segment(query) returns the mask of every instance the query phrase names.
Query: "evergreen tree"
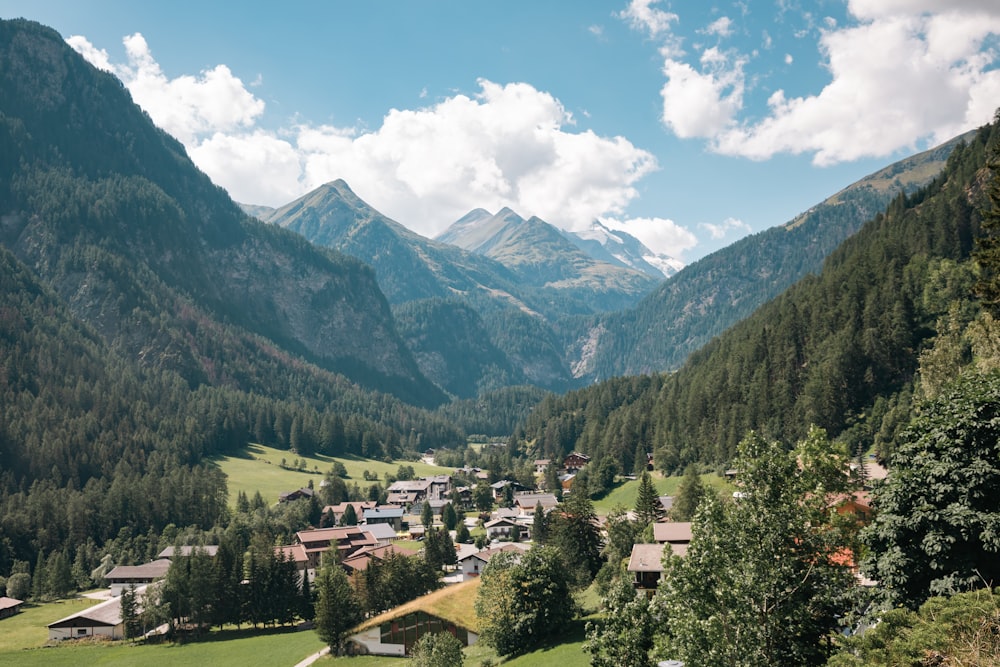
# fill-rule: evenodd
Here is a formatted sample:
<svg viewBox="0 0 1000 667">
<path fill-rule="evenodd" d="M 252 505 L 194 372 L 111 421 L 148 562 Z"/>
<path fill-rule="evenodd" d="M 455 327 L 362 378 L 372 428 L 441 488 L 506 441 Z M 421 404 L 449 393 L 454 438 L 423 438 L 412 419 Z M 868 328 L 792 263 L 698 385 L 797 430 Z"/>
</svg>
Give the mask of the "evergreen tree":
<svg viewBox="0 0 1000 667">
<path fill-rule="evenodd" d="M 317 596 L 315 611 L 316 630 L 320 637 L 330 648 L 333 655 L 339 655 L 343 647 L 347 634 L 362 618 L 361 605 L 342 567 L 332 559 L 326 559 L 318 573 L 315 581 Z"/>
<path fill-rule="evenodd" d="M 601 555 L 602 547 L 601 534 L 593 504 L 587 494 L 575 491 L 552 512 L 548 543 L 557 549 L 563 558 L 567 569 L 576 585 L 586 588 L 603 564 Z"/>
<path fill-rule="evenodd" d="M 428 500 L 425 500 L 422 507 L 421 516 L 421 523 L 428 531 L 434 522 L 434 513 Z"/>
<path fill-rule="evenodd" d="M 540 501 L 536 503 L 533 515 L 532 536 L 532 540 L 538 544 L 545 544 L 548 539 L 549 529 L 549 519 Z"/>
<path fill-rule="evenodd" d="M 639 523 L 645 525 L 657 521 L 663 513 L 662 505 L 659 500 L 657 490 L 648 471 L 643 469 L 639 477 L 639 484 L 636 502 L 634 510 Z"/>
<path fill-rule="evenodd" d="M 355 510 L 353 504 L 348 504 L 341 517 L 340 525 L 345 526 L 353 526 L 358 524 L 358 518 Z"/>
<path fill-rule="evenodd" d="M 457 525 L 455 541 L 459 543 L 467 544 L 472 542 L 470 531 L 463 520 Z"/>
<path fill-rule="evenodd" d="M 690 521 L 706 494 L 705 488 L 694 464 L 689 464 L 685 470 L 677 495 L 674 499 L 670 514 L 671 521 Z"/>
<path fill-rule="evenodd" d="M 136 593 L 136 587 L 133 583 L 123 590 L 120 596 L 120 602 L 121 616 L 123 624 L 123 634 L 125 639 L 134 639 L 142 635 L 142 631 L 141 620 L 139 614 L 139 606 Z"/>
<path fill-rule="evenodd" d="M 974 255 L 980 267 L 980 278 L 975 288 L 982 301 L 983 307 L 995 317 L 1000 317 L 1000 145 L 989 146 L 989 156 L 987 161 L 990 177 L 986 189 L 989 205 L 981 211 L 980 234 L 977 238 Z M 994 124 L 1000 124 L 1000 108 L 994 116 Z"/>
<path fill-rule="evenodd" d="M 315 603 L 312 588 L 309 581 L 308 571 L 303 571 L 301 577 L 301 586 L 299 604 L 297 612 L 298 616 L 304 621 L 312 621 L 315 616 Z"/>
<path fill-rule="evenodd" d="M 450 502 L 443 506 L 441 519 L 444 529 L 447 531 L 455 530 L 459 520 L 458 515 L 453 504 Z"/>
</svg>

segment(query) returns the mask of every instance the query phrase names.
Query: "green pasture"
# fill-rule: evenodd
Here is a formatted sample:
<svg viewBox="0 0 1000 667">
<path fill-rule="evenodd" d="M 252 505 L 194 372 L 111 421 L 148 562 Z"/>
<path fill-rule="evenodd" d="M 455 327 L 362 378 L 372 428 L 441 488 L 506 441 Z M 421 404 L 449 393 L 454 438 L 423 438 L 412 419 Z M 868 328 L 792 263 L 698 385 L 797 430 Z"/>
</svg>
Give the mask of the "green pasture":
<svg viewBox="0 0 1000 667">
<path fill-rule="evenodd" d="M 250 444 L 239 454 L 214 458 L 213 462 L 227 475 L 230 504 L 234 504 L 239 492 L 244 491 L 250 499 L 258 490 L 268 503 L 276 502 L 280 493 L 308 486 L 310 479 L 316 488 L 336 460 L 344 465 L 348 474 L 347 483 L 352 484 L 356 482 L 364 488 L 369 483 L 362 477 L 365 470 L 378 475 L 379 481 L 384 481 L 386 475 L 395 475 L 400 465 L 412 466 L 417 477 L 449 473 L 451 469 L 427 464 L 419 461 L 395 461 L 391 463 L 357 457 L 332 457 L 321 455 L 303 457 L 288 451 L 257 444 Z M 306 461 L 305 471 L 281 468 L 282 459 L 290 467 L 296 458 Z"/>
<path fill-rule="evenodd" d="M 635 506 L 639 484 L 638 480 L 629 480 L 622 483 L 617 484 L 615 488 L 606 495 L 593 503 L 596 512 L 600 515 L 607 515 L 615 506 L 620 505 L 632 510 Z M 664 477 L 660 472 L 653 472 L 651 476 L 659 495 L 676 495 L 682 479 L 681 476 Z M 733 487 L 728 481 L 716 474 L 705 474 L 700 476 L 703 484 L 708 488 L 719 490 L 731 491 Z"/>
</svg>

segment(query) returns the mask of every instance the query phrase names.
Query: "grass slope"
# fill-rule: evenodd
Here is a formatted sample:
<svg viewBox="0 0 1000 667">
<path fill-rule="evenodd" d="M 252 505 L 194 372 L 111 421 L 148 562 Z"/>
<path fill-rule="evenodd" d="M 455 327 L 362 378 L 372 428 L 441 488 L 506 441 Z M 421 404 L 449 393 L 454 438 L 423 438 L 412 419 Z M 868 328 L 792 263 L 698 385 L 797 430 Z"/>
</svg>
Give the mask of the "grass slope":
<svg viewBox="0 0 1000 667">
<path fill-rule="evenodd" d="M 638 480 L 630 480 L 619 484 L 604 497 L 594 501 L 595 511 L 600 515 L 605 516 L 617 505 L 623 506 L 627 509 L 633 509 L 635 506 L 639 484 Z M 680 476 L 663 477 L 659 472 L 651 473 L 652 479 L 659 495 L 676 495 L 682 479 Z M 734 489 L 725 479 L 715 474 L 706 474 L 701 476 L 702 483 L 708 488 L 730 492 Z"/>
<path fill-rule="evenodd" d="M 412 466 L 417 477 L 449 473 L 453 470 L 420 462 L 402 461 L 386 462 L 356 457 L 332 457 L 321 455 L 301 457 L 292 452 L 251 443 L 241 454 L 216 458 L 212 461 L 227 475 L 230 503 L 234 503 L 238 493 L 243 490 L 251 499 L 258 490 L 268 503 L 276 502 L 280 493 L 307 486 L 311 480 L 316 488 L 324 477 L 314 472 L 324 473 L 330 470 L 335 460 L 344 465 L 348 473 L 347 483 L 367 486 L 362 473 L 366 470 L 377 474 L 379 480 L 384 481 L 387 474 L 395 475 L 401 465 Z M 281 468 L 283 458 L 289 466 L 297 458 L 306 461 L 305 469 L 314 473 Z"/>
</svg>

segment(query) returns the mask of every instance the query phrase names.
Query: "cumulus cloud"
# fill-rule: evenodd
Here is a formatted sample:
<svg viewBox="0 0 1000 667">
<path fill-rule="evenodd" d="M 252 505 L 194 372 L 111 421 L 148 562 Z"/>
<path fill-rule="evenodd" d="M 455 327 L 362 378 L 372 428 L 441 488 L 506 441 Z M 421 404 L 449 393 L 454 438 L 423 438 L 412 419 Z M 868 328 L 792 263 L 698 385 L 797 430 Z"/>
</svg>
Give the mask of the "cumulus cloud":
<svg viewBox="0 0 1000 667">
<path fill-rule="evenodd" d="M 708 231 L 712 239 L 719 240 L 726 238 L 735 232 L 737 236 L 742 236 L 752 231 L 749 225 L 742 220 L 730 217 L 726 219 L 719 224 L 707 223 L 699 223 L 699 227 Z"/>
<path fill-rule="evenodd" d="M 622 219 L 601 217 L 600 222 L 609 229 L 623 231 L 640 240 L 646 247 L 655 252 L 677 258 L 681 258 L 685 252 L 695 247 L 698 243 L 698 239 L 692 232 L 669 219 L 655 217 L 651 218 L 634 218 Z"/>
<path fill-rule="evenodd" d="M 265 105 L 223 64 L 194 76 L 166 77 L 141 35 L 126 37 L 127 64 L 117 65 L 82 37 L 71 38 L 70 44 L 87 58 L 117 74 L 156 123 L 183 142 L 195 163 L 240 202 L 281 205 L 328 181 L 343 177 L 360 196 L 380 211 L 423 234 L 433 236 L 476 206 L 496 210 L 506 205 L 566 229 L 583 229 L 599 216 L 620 214 L 637 195 L 633 184 L 658 166 L 654 157 L 622 137 L 602 137 L 589 130 L 576 131 L 574 118 L 554 96 L 525 83 L 500 84 L 480 79 L 476 95 L 457 94 L 426 108 L 389 110 L 378 129 L 366 131 L 323 125 L 300 124 L 272 132 L 257 126 Z"/>
<path fill-rule="evenodd" d="M 660 0 L 631 0 L 627 8 L 619 13 L 620 17 L 630 23 L 631 27 L 648 32 L 651 37 L 656 37 L 661 34 L 669 32 L 672 24 L 678 20 L 678 14 L 662 10 L 655 6 L 661 4 Z"/>
<path fill-rule="evenodd" d="M 656 33 L 636 17 L 626 17 L 634 27 L 644 29 L 664 40 L 663 123 L 680 138 L 704 138 L 712 150 L 724 154 L 764 160 L 780 153 L 811 154 L 817 166 L 862 158 L 887 156 L 901 149 L 914 149 L 925 143 L 937 143 L 990 120 L 1000 98 L 1000 58 L 994 41 L 1000 34 L 1000 5 L 993 0 L 955 0 L 944 5 L 936 0 L 849 0 L 847 23 L 828 20 L 815 32 L 829 81 L 815 93 L 792 97 L 775 85 L 762 112 L 745 108 L 746 80 L 750 59 L 730 51 L 722 59 L 717 47 L 699 46 L 700 53 L 686 54 L 676 49 L 677 36 L 669 33 L 671 22 L 661 22 Z M 730 29 L 717 21 L 700 32 L 721 35 Z M 767 75 L 754 73 L 756 81 Z"/>
</svg>

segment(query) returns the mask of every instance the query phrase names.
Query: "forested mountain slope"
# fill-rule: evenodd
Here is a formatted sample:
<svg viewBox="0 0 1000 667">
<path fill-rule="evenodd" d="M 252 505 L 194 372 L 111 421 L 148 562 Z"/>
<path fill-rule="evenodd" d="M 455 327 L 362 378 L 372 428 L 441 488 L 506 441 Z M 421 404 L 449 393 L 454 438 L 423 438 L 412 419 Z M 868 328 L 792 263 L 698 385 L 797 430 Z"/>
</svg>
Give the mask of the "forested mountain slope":
<svg viewBox="0 0 1000 667">
<path fill-rule="evenodd" d="M 266 358 L 274 345 L 368 386 L 387 390 L 416 403 L 431 404 L 444 398 L 421 374 L 394 327 L 389 308 L 370 270 L 356 260 L 314 248 L 298 237 L 252 220 L 191 163 L 180 144 L 154 126 L 115 77 L 92 68 L 53 31 L 25 21 L 5 21 L 0 32 L 0 241 L 66 301 L 75 315 L 95 328 L 115 349 L 151 368 L 177 369 L 192 383 L 226 384 L 268 393 L 267 383 L 239 362 L 220 366 L 218 323 L 233 324 L 245 353 Z M 272 343 L 255 342 L 253 336 L 263 336 Z"/>
<path fill-rule="evenodd" d="M 575 376 L 592 380 L 630 374 L 677 369 L 696 350 L 809 273 L 817 272 L 830 252 L 888 204 L 899 192 L 911 193 L 930 182 L 939 173 L 954 146 L 971 135 L 964 135 L 926 152 L 899 161 L 846 188 L 791 221 L 743 239 L 683 268 L 634 308 L 595 318 L 582 326 L 574 346 Z"/>
<path fill-rule="evenodd" d="M 737 443 L 750 428 L 790 443 L 798 440 L 813 423 L 861 448 L 893 437 L 894 406 L 907 402 L 920 352 L 936 333 L 937 322 L 954 303 L 970 303 L 973 272 L 968 259 L 977 232 L 983 199 L 987 145 L 997 141 L 1000 131 L 991 124 L 954 149 L 943 172 L 930 185 L 909 196 L 902 195 L 830 255 L 819 274 L 808 276 L 698 351 L 675 374 L 611 380 L 561 397 L 551 397 L 535 410 L 526 424 L 526 440 L 535 442 L 538 456 L 558 457 L 573 448 L 612 461 L 629 471 L 637 440 L 646 450 L 655 450 L 658 467 L 674 472 L 693 460 L 721 465 L 731 460 Z"/>
<path fill-rule="evenodd" d="M 433 406 L 444 394 L 420 374 L 395 329 L 388 304 L 369 269 L 356 260 L 314 247 L 297 235 L 252 220 L 193 166 L 178 143 L 152 125 L 116 79 L 91 67 L 52 30 L 26 20 L 0 21 L 0 572 L 9 572 L 11 563 L 56 555 L 93 567 L 95 554 L 107 539 L 158 533 L 165 525 L 212 527 L 226 514 L 226 479 L 204 457 L 235 451 L 251 440 L 295 451 L 391 458 L 418 447 L 461 446 L 465 434 L 443 419 L 369 387 L 383 386 L 414 402 Z"/>
</svg>

